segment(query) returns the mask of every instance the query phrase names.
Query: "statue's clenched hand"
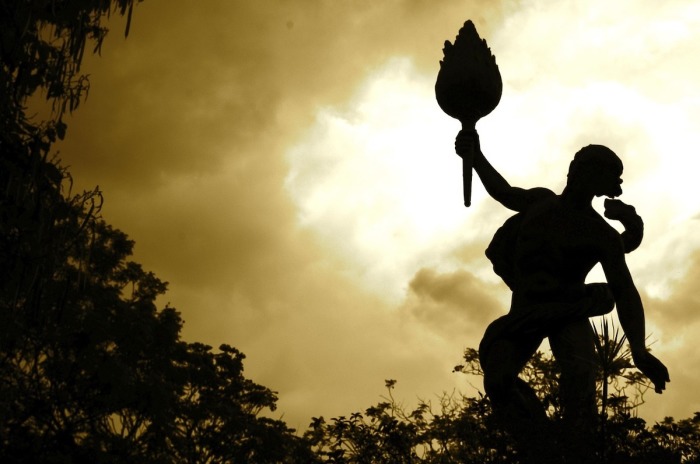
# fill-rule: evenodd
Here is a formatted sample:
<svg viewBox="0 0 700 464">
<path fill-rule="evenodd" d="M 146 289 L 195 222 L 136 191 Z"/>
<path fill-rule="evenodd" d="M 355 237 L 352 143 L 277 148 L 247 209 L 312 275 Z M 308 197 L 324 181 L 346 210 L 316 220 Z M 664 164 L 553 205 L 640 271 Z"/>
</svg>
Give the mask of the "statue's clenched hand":
<svg viewBox="0 0 700 464">
<path fill-rule="evenodd" d="M 635 366 L 654 384 L 656 393 L 661 393 L 665 388 L 666 382 L 670 382 L 669 372 L 665 365 L 658 359 L 646 350 L 640 350 L 637 352 L 633 351 L 632 353 Z"/>
<path fill-rule="evenodd" d="M 461 157 L 470 156 L 474 153 L 478 152 L 479 148 L 479 139 L 477 131 L 461 130 L 458 134 L 455 141 L 455 150 L 457 154 Z"/>
<path fill-rule="evenodd" d="M 635 208 L 617 199 L 606 199 L 604 203 L 605 210 L 604 215 L 609 219 L 620 221 L 626 229 L 621 235 L 624 245 L 625 253 L 629 253 L 638 248 L 642 241 L 644 233 L 644 224 L 642 219 L 636 212 Z"/>
</svg>

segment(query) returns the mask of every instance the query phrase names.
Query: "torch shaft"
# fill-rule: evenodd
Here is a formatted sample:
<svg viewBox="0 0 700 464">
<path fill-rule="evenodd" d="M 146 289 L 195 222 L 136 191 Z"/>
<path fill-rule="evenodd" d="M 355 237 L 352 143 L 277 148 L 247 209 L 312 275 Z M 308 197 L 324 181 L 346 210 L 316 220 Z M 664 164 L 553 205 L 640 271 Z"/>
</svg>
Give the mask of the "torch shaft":
<svg viewBox="0 0 700 464">
<path fill-rule="evenodd" d="M 459 153 L 463 161 L 462 167 L 463 175 L 463 189 L 464 203 L 465 207 L 471 207 L 471 202 L 472 180 L 473 175 L 472 171 L 473 167 L 474 151 L 476 148 L 475 143 L 470 145 L 470 149 L 464 153 Z M 475 134 L 477 134 L 473 123 L 463 123 L 462 128 L 463 131 L 473 132 Z"/>
<path fill-rule="evenodd" d="M 463 183 L 464 203 L 466 207 L 470 207 L 471 203 L 472 175 L 473 159 L 473 149 L 468 153 L 464 154 L 463 159 Z"/>
</svg>

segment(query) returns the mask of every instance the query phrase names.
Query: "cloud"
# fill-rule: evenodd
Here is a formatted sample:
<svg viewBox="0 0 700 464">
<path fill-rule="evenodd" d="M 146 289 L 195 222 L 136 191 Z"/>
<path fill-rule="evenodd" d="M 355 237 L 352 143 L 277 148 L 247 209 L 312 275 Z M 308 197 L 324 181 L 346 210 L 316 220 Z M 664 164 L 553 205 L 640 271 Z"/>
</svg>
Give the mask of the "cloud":
<svg viewBox="0 0 700 464">
<path fill-rule="evenodd" d="M 484 8 L 476 4 L 465 9 L 460 1 L 443 2 L 437 7 L 423 1 L 375 2 L 281 2 L 262 0 L 254 3 L 217 1 L 204 6 L 186 1 L 170 2 L 166 7 L 146 2 L 138 7 L 128 41 L 119 44 L 111 36 L 100 58 L 87 58 L 86 67 L 94 84 L 88 103 L 78 112 L 70 125 L 74 132 L 64 146 L 76 170 L 93 179 L 101 178 L 134 188 L 147 188 L 172 174 L 197 172 L 207 174 L 216 172 L 229 157 L 257 157 L 279 164 L 279 150 L 298 130 L 309 123 L 317 106 L 342 102 L 353 90 L 356 82 L 393 55 L 412 55 L 421 68 L 436 68 L 445 26 L 458 23 L 464 16 Z"/>
<path fill-rule="evenodd" d="M 105 195 L 104 218 L 136 240 L 136 260 L 171 284 L 164 300 L 183 312 L 185 338 L 211 344 L 230 343 L 248 355 L 246 370 L 253 379 L 280 392 L 280 410 L 294 426 L 303 428 L 312 415 L 342 414 L 368 406 L 382 391 L 384 377 L 394 376 L 413 394 L 428 396 L 450 381 L 450 367 L 457 361 L 461 346 L 450 348 L 399 315 L 383 298 L 365 289 L 345 271 L 350 266 L 318 240 L 318 234 L 299 224 L 297 207 L 286 188 L 289 147 L 298 142 L 321 108 L 342 107 L 364 80 L 395 56 L 410 56 L 415 68 L 436 71 L 443 41 L 454 35 L 466 17 L 476 15 L 485 27 L 495 17 L 485 1 L 465 6 L 461 1 L 439 2 L 308 1 L 286 2 L 264 0 L 253 2 L 145 2 L 136 8 L 128 41 L 110 35 L 99 58 L 87 58 L 83 69 L 91 75 L 92 88 L 87 102 L 70 118 L 67 140 L 58 147 L 79 189 L 100 185 Z M 444 352 L 455 352 L 455 359 L 445 359 Z M 124 30 L 115 22 L 113 31 Z"/>
<path fill-rule="evenodd" d="M 696 342 L 697 334 L 700 330 L 700 295 L 697 291 L 697 283 L 700 279 L 700 252 L 696 252 L 687 259 L 687 272 L 675 280 L 667 298 L 654 298 L 643 294 L 647 319 L 647 332 L 651 334 L 650 341 L 652 350 L 669 368 L 671 381 L 664 395 L 653 395 L 647 398 L 648 402 L 645 406 L 656 421 L 666 416 L 683 418 L 696 411 L 700 411 L 700 400 L 693 393 L 700 382 L 700 374 L 694 366 L 700 365 L 700 348 Z"/>
<path fill-rule="evenodd" d="M 489 323 L 507 311 L 499 294 L 504 295 L 504 286 L 485 282 L 468 271 L 460 270 L 449 273 L 440 273 L 432 269 L 423 268 L 417 272 L 409 284 L 409 291 L 403 309 L 409 311 L 421 324 L 431 328 L 439 334 L 450 339 L 457 337 L 475 339 L 479 338 Z"/>
<path fill-rule="evenodd" d="M 483 144 L 494 163 L 514 185 L 561 187 L 570 155 L 591 137 L 615 146 L 627 163 L 625 195 L 647 221 L 647 238 L 629 262 L 645 289 L 667 276 L 681 277 L 687 255 L 700 244 L 687 237 L 695 229 L 687 219 L 697 214 L 692 146 L 698 146 L 698 65 L 686 57 L 695 55 L 698 14 L 690 2 L 617 2 L 613 11 L 608 3 L 538 2 L 527 3 L 406 0 L 209 2 L 205 5 L 184 0 L 138 4 L 128 41 L 109 36 L 100 59 L 89 59 L 84 67 L 93 85 L 87 103 L 70 119 L 67 141 L 59 147 L 79 189 L 101 185 L 106 197 L 104 218 L 136 239 L 136 259 L 171 284 L 166 299 L 183 312 L 187 340 L 233 344 L 247 354 L 246 372 L 254 379 L 280 392 L 280 411 L 299 428 L 313 415 L 343 414 L 369 406 L 381 392 L 384 378 L 394 377 L 410 396 L 428 396 L 458 383 L 449 375 L 463 348 L 478 342 L 479 326 L 505 307 L 497 299 L 507 297 L 482 254 L 485 244 L 509 213 L 492 203 L 476 180 L 472 209 L 461 208 L 458 159 L 451 154 L 456 125 L 435 108 L 431 91 L 444 39 L 452 39 L 465 19 L 473 18 L 495 52 L 506 84 L 501 106 L 478 125 Z M 671 281 L 648 295 L 656 297 L 670 291 Z"/>
<path fill-rule="evenodd" d="M 438 263 L 461 238 L 460 224 L 464 224 L 465 216 L 461 200 L 460 160 L 452 152 L 451 141 L 456 133 L 455 122 L 443 114 L 433 100 L 433 80 L 418 72 L 412 62 L 406 59 L 394 59 L 368 77 L 351 100 L 340 108 L 325 108 L 318 113 L 315 123 L 288 153 L 290 173 L 285 183 L 297 206 L 300 225 L 314 231 L 329 252 L 338 255 L 347 263 L 348 272 L 368 287 L 384 294 L 396 302 L 403 294 L 407 281 L 421 263 Z"/>
<path fill-rule="evenodd" d="M 639 283 L 660 296 L 668 292 L 669 278 L 683 272 L 685 257 L 699 247 L 690 218 L 699 210 L 693 190 L 697 162 L 694 147 L 699 145 L 697 125 L 700 120 L 698 108 L 700 65 L 687 57 L 696 55 L 700 9 L 694 2 L 680 1 L 667 2 L 659 10 L 654 2 L 617 1 L 613 8 L 604 2 L 557 2 L 535 1 L 513 10 L 488 39 L 504 78 L 504 94 L 499 107 L 479 124 L 482 146 L 492 162 L 512 184 L 524 187 L 540 185 L 559 191 L 563 188 L 567 165 L 574 152 L 587 143 L 601 143 L 614 149 L 625 163 L 623 200 L 634 205 L 645 220 L 645 241 L 640 250 L 629 257 L 630 266 Z"/>
</svg>

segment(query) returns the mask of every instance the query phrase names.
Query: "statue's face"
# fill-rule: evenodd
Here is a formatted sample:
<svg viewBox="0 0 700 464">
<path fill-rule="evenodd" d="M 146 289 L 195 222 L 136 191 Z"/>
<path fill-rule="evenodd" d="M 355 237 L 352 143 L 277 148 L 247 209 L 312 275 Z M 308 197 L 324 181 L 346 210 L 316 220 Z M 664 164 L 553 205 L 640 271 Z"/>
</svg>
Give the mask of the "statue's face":
<svg viewBox="0 0 700 464">
<path fill-rule="evenodd" d="M 622 178 L 623 166 L 621 160 L 610 150 L 604 146 L 590 145 L 581 149 L 575 156 L 570 165 L 567 182 L 567 186 L 576 185 L 575 189 L 597 197 L 604 196 L 612 198 L 622 195 Z"/>
<path fill-rule="evenodd" d="M 621 185 L 623 181 L 621 177 L 622 173 L 621 167 L 616 166 L 606 163 L 600 167 L 594 178 L 594 194 L 597 196 L 604 196 L 612 198 L 616 197 L 622 194 L 622 190 Z"/>
</svg>

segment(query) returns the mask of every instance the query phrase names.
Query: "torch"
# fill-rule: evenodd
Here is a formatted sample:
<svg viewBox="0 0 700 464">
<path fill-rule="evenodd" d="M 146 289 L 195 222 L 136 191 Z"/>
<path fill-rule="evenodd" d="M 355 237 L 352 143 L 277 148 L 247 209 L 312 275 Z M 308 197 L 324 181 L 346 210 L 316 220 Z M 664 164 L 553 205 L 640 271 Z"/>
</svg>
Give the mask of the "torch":
<svg viewBox="0 0 700 464">
<path fill-rule="evenodd" d="M 468 20 L 460 30 L 453 44 L 445 40 L 443 51 L 444 56 L 441 62 L 435 86 L 436 100 L 445 113 L 461 122 L 463 131 L 476 132 L 475 126 L 477 121 L 491 112 L 499 103 L 502 92 L 502 81 L 497 64 L 485 40 L 480 38 L 472 21 Z M 473 153 L 463 154 L 464 202 L 467 207 L 471 205 L 471 194 Z"/>
</svg>

